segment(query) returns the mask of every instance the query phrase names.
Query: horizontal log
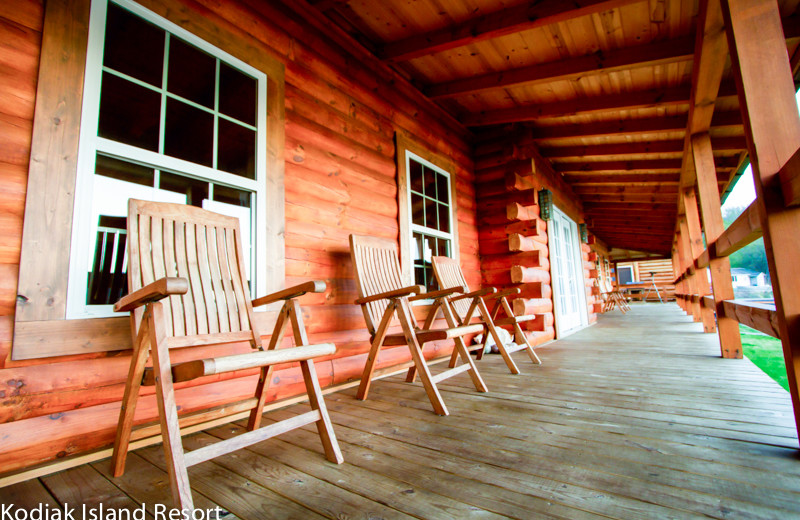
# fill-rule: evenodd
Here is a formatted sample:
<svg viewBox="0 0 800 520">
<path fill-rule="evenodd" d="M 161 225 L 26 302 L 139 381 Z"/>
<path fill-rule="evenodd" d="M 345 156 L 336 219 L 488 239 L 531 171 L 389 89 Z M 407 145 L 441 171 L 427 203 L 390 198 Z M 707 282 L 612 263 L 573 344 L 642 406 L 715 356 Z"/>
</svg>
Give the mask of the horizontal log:
<svg viewBox="0 0 800 520">
<path fill-rule="evenodd" d="M 740 323 L 776 338 L 780 338 L 779 331 L 779 319 L 776 311 L 773 305 L 759 303 L 740 300 L 724 300 L 723 305 L 725 317 L 733 319 Z"/>
<path fill-rule="evenodd" d="M 572 157 L 592 157 L 611 156 L 663 154 L 673 154 L 682 155 L 684 146 L 683 138 L 679 140 L 671 140 L 649 141 L 627 143 L 616 143 L 595 145 L 542 147 L 540 151 L 544 157 L 554 159 Z M 736 152 L 746 149 L 746 141 L 744 137 L 729 137 L 711 138 L 714 153 L 727 152 Z"/>
<path fill-rule="evenodd" d="M 506 215 L 509 220 L 523 220 L 521 221 L 538 219 L 540 212 L 539 206 L 537 204 L 523 205 L 517 202 L 513 202 L 508 204 L 506 208 Z"/>
<path fill-rule="evenodd" d="M 553 307 L 551 298 L 517 298 L 512 301 L 512 307 L 515 315 L 524 315 L 537 314 L 552 313 Z"/>
<path fill-rule="evenodd" d="M 763 233 L 755 201 L 734 221 L 728 226 L 718 238 L 715 243 L 715 253 L 717 257 L 723 257 L 728 256 L 756 240 L 761 237 Z"/>
<path fill-rule="evenodd" d="M 547 222 L 538 218 L 528 220 L 522 220 L 505 226 L 506 233 L 511 234 L 517 233 L 526 236 L 542 236 L 546 234 L 547 230 Z"/>
<path fill-rule="evenodd" d="M 523 252 L 539 250 L 543 251 L 547 251 L 547 246 L 536 240 L 532 237 L 528 237 L 518 234 L 511 234 L 508 238 L 508 247 L 510 251 L 516 251 Z"/>
<path fill-rule="evenodd" d="M 513 266 L 510 271 L 511 283 L 522 283 L 539 282 L 550 283 L 550 275 L 549 271 L 534 267 Z"/>
</svg>

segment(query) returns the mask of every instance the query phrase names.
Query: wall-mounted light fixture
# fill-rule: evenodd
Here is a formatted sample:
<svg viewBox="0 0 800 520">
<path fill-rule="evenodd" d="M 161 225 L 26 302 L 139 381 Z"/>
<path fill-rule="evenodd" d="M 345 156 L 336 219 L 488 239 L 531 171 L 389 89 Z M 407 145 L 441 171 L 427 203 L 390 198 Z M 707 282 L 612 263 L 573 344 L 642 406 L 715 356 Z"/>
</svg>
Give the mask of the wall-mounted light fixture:
<svg viewBox="0 0 800 520">
<path fill-rule="evenodd" d="M 581 242 L 586 243 L 588 243 L 588 227 L 586 223 L 583 223 L 579 224 L 579 230 Z"/>
<path fill-rule="evenodd" d="M 553 207 L 552 192 L 547 189 L 543 189 L 538 191 L 538 200 L 540 216 L 541 219 L 547 221 L 551 220 L 553 211 Z"/>
</svg>

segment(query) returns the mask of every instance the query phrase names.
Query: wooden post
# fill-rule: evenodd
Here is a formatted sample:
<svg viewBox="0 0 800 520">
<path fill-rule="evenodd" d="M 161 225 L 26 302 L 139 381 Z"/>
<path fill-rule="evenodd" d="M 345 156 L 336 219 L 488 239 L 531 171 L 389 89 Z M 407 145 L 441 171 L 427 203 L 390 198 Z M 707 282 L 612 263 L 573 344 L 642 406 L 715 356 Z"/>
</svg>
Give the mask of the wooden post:
<svg viewBox="0 0 800 520">
<path fill-rule="evenodd" d="M 700 221 L 697 204 L 697 198 L 694 189 L 689 189 L 684 191 L 683 196 L 688 238 L 691 255 L 693 262 L 702 254 L 705 248 L 704 246 Z M 716 326 L 714 313 L 712 309 L 702 305 L 702 298 L 711 294 L 706 270 L 705 268 L 695 273 L 696 287 L 701 298 L 700 307 L 702 320 L 705 332 L 711 333 L 716 331 Z"/>
<path fill-rule="evenodd" d="M 710 139 L 707 133 L 691 136 L 692 150 L 697 177 L 697 187 L 707 243 L 714 243 L 724 230 L 716 171 Z M 711 250 L 710 268 L 722 357 L 742 359 L 741 340 L 738 321 L 725 317 L 722 301 L 734 298 L 729 259 L 727 257 L 717 258 Z"/>
<path fill-rule="evenodd" d="M 701 296 L 698 287 L 696 274 L 694 270 L 694 259 L 690 245 L 687 221 L 685 215 L 679 217 L 680 226 L 681 232 L 679 237 L 683 252 L 689 297 L 688 306 L 695 322 L 700 322 L 702 319 L 700 300 L 694 297 Z"/>
<path fill-rule="evenodd" d="M 762 226 L 765 247 L 773 288 L 785 361 L 797 430 L 800 436 L 800 328 L 800 278 L 797 273 L 797 261 L 800 256 L 800 207 L 785 208 L 778 172 L 800 148 L 800 120 L 797 113 L 794 85 L 777 3 L 773 0 L 723 0 L 722 4 L 729 47 L 753 172 L 757 196 L 756 203 Z"/>
<path fill-rule="evenodd" d="M 691 295 L 693 291 L 692 285 L 689 281 L 688 269 L 689 265 L 688 257 L 686 250 L 685 231 L 683 230 L 682 217 L 679 217 L 679 230 L 676 235 L 678 252 L 678 257 L 682 273 L 686 273 L 682 281 L 682 292 L 685 296 L 683 309 L 688 314 L 692 314 Z"/>
</svg>

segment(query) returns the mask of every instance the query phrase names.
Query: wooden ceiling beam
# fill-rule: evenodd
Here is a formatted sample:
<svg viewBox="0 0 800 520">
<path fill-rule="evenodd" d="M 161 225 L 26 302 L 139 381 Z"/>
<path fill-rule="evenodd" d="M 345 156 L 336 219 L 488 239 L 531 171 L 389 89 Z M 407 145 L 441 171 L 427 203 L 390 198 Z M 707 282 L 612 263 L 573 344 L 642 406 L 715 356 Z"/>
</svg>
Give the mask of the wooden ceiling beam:
<svg viewBox="0 0 800 520">
<path fill-rule="evenodd" d="M 591 54 L 555 61 L 484 74 L 431 85 L 423 91 L 431 99 L 442 99 L 469 95 L 497 89 L 539 84 L 551 82 L 575 80 L 594 73 L 606 74 L 617 71 L 693 60 L 695 52 L 695 37 L 693 36 L 670 40 L 666 40 L 604 52 L 599 50 Z M 790 43 L 800 35 L 800 15 L 784 19 L 785 36 Z M 797 66 L 800 70 L 800 51 L 797 60 Z"/>
<path fill-rule="evenodd" d="M 671 203 L 676 200 L 677 194 L 662 194 L 656 193 L 654 194 L 590 194 L 584 195 L 580 198 L 584 204 L 590 203 L 609 204 L 618 204 L 635 203 L 639 202 L 644 203 Z"/>
<path fill-rule="evenodd" d="M 596 145 L 545 147 L 541 147 L 540 152 L 545 158 L 554 159 L 577 156 L 586 157 L 595 157 L 615 155 L 642 155 L 676 153 L 683 154 L 683 140 L 663 140 L 661 141 L 651 141 Z M 736 137 L 712 138 L 712 144 L 715 153 L 722 152 L 739 152 L 746 149 L 746 139 L 742 136 Z M 522 159 L 527 158 L 524 147 L 519 147 L 514 156 Z"/>
<path fill-rule="evenodd" d="M 636 186 L 620 185 L 598 186 L 587 186 L 573 187 L 573 190 L 579 195 L 604 194 L 650 194 L 654 193 L 673 194 L 678 194 L 678 189 L 677 185 L 660 185 L 656 184 L 651 186 Z"/>
<path fill-rule="evenodd" d="M 571 172 L 572 173 L 606 171 L 611 172 L 629 172 L 640 171 L 644 172 L 669 171 L 680 172 L 682 161 L 681 159 L 647 159 L 643 160 L 617 161 L 603 161 L 572 163 L 553 163 L 554 170 L 561 173 Z M 738 157 L 718 157 L 714 159 L 718 170 L 735 168 L 738 164 Z"/>
<path fill-rule="evenodd" d="M 505 109 L 467 113 L 460 116 L 459 120 L 466 126 L 471 127 L 529 121 L 550 118 L 557 118 L 598 113 L 649 108 L 660 108 L 677 105 L 689 105 L 691 94 L 689 85 L 666 89 L 660 89 L 601 96 L 583 97 L 557 102 L 526 105 Z M 736 97 L 735 85 L 732 83 L 721 89 L 720 96 Z"/>
<path fill-rule="evenodd" d="M 404 61 L 511 34 L 617 8 L 628 4 L 637 3 L 642 0 L 572 0 L 568 2 L 561 0 L 538 0 L 480 16 L 440 29 L 421 34 L 414 35 L 398 41 L 386 44 L 379 53 L 380 58 L 395 62 Z"/>
<path fill-rule="evenodd" d="M 570 185 L 574 188 L 581 186 L 610 185 L 608 186 L 651 186 L 655 184 L 662 185 L 673 185 L 677 187 L 679 184 L 679 174 L 659 173 L 657 174 L 565 174 L 564 177 Z"/>
<path fill-rule="evenodd" d="M 532 136 L 532 141 L 558 139 L 600 137 L 615 135 L 652 134 L 674 132 L 685 132 L 688 119 L 684 116 L 672 116 L 668 117 L 641 119 L 631 119 L 584 124 L 573 124 L 534 128 Z M 737 110 L 715 113 L 712 123 L 712 127 L 741 127 L 741 113 Z"/>
<path fill-rule="evenodd" d="M 600 50 L 591 54 L 562 60 L 485 74 L 433 85 L 423 91 L 433 99 L 438 99 L 469 95 L 490 90 L 566 80 L 574 80 L 593 73 L 608 73 L 620 70 L 692 60 L 694 52 L 694 36 L 663 41 L 606 52 Z"/>
<path fill-rule="evenodd" d="M 620 204 L 610 204 L 594 202 L 588 202 L 583 205 L 585 211 L 625 211 L 629 210 L 634 211 L 659 212 L 675 214 L 675 208 L 674 204 L 666 203 L 654 203 L 635 202 Z"/>
</svg>

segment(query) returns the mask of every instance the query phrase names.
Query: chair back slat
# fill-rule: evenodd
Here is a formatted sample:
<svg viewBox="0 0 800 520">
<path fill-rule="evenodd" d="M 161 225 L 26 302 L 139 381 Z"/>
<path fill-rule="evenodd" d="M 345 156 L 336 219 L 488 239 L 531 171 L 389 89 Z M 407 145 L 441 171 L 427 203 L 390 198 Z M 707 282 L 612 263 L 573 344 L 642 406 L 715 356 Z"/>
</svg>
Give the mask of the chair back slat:
<svg viewBox="0 0 800 520">
<path fill-rule="evenodd" d="M 447 289 L 459 286 L 463 286 L 466 292 L 469 292 L 469 288 L 459 264 L 456 260 L 448 257 L 440 256 L 434 256 L 432 259 L 434 273 L 441 289 Z M 462 299 L 453 302 L 452 307 L 460 318 L 464 319 L 469 311 L 471 300 L 467 299 Z"/>
<path fill-rule="evenodd" d="M 395 241 L 373 237 L 350 235 L 351 254 L 356 274 L 356 283 L 359 297 L 365 297 L 405 287 L 398 259 L 397 246 Z M 370 334 L 374 334 L 389 303 L 386 298 L 361 305 Z"/>
<path fill-rule="evenodd" d="M 163 222 L 163 246 L 166 276 L 171 277 L 177 277 L 178 275 L 175 240 L 175 221 L 168 220 Z M 169 302 L 172 312 L 172 319 L 173 335 L 179 336 L 186 335 L 185 320 L 185 315 L 183 307 L 183 299 L 181 295 L 174 295 L 169 297 Z"/>
<path fill-rule="evenodd" d="M 252 331 L 252 344 L 260 346 L 260 338 L 253 327 L 252 310 L 243 259 L 238 219 L 213 213 L 199 208 L 177 204 L 138 201 L 131 199 L 129 207 L 128 231 L 129 235 L 129 290 L 134 291 L 164 276 L 184 277 L 189 283 L 189 290 L 185 295 L 175 296 L 163 300 L 168 336 L 197 336 Z"/>
</svg>

